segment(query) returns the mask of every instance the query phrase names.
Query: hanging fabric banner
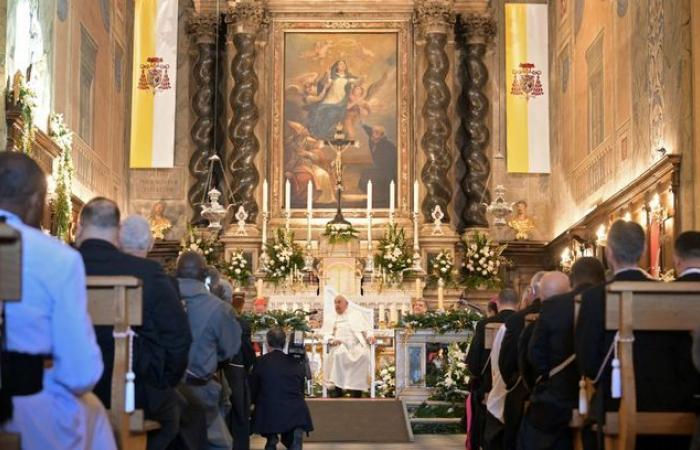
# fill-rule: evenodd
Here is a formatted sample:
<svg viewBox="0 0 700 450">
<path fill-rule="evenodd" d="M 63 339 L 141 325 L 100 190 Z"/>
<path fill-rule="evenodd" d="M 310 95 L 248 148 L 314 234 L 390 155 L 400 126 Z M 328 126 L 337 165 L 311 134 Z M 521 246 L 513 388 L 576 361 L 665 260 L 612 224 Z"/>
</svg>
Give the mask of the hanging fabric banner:
<svg viewBox="0 0 700 450">
<path fill-rule="evenodd" d="M 135 0 L 134 40 L 132 90 L 131 134 L 130 141 L 130 168 L 173 168 L 174 158 L 174 141 L 176 98 L 177 44 L 178 16 L 178 0 Z"/>
<path fill-rule="evenodd" d="M 508 172 L 521 173 L 550 173 L 549 124 L 548 42 L 548 8 L 546 4 L 505 3 L 505 78 L 506 100 L 507 164 Z"/>
</svg>

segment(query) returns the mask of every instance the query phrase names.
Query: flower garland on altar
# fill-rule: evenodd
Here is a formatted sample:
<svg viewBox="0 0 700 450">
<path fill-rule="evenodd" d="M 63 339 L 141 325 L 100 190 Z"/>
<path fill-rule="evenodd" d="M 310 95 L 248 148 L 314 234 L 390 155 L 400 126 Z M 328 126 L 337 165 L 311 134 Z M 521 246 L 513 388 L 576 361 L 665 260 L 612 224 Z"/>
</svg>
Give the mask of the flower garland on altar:
<svg viewBox="0 0 700 450">
<path fill-rule="evenodd" d="M 484 316 L 469 310 L 461 309 L 459 310 L 449 310 L 444 312 L 434 311 L 429 311 L 423 314 L 409 314 L 405 315 L 399 325 L 410 331 L 422 329 L 427 329 L 432 330 L 439 334 L 451 332 L 474 331 L 477 322 Z"/>
<path fill-rule="evenodd" d="M 284 279 L 291 274 L 302 269 L 304 265 L 304 257 L 302 248 L 294 242 L 294 233 L 281 228 L 277 230 L 273 240 L 265 244 L 267 254 L 263 261 L 261 270 L 266 274 L 266 279 L 276 283 Z"/>
<path fill-rule="evenodd" d="M 498 275 L 500 266 L 508 261 L 501 255 L 508 245 L 498 245 L 491 241 L 488 236 L 477 232 L 470 236 L 465 234 L 461 239 L 465 249 L 464 260 L 462 264 L 462 274 L 464 286 L 468 289 L 476 289 L 482 286 L 488 289 L 498 289 L 501 285 L 501 280 Z"/>
<path fill-rule="evenodd" d="M 379 253 L 374 255 L 374 264 L 376 268 L 389 275 L 393 276 L 401 273 L 412 265 L 412 258 L 406 240 L 404 228 L 398 229 L 396 224 L 390 224 L 380 241 L 378 247 Z"/>
<path fill-rule="evenodd" d="M 467 392 L 467 388 L 470 378 L 470 374 L 465 362 L 467 349 L 469 344 L 466 342 L 456 342 L 450 344 L 447 351 L 447 359 L 444 374 L 437 382 L 431 398 L 438 400 L 455 402 L 456 401 L 463 402 Z"/>
<path fill-rule="evenodd" d="M 193 227 L 188 227 L 188 231 L 181 241 L 179 255 L 186 251 L 194 251 L 202 255 L 205 259 L 208 265 L 213 266 L 218 268 L 220 264 L 220 255 L 222 248 L 222 243 L 215 238 L 217 237 L 213 235 L 206 237 L 198 234 Z"/>
<path fill-rule="evenodd" d="M 385 365 L 382 369 L 377 371 L 375 383 L 376 393 L 377 396 L 383 398 L 391 398 L 395 397 L 396 385 L 396 366 L 392 364 L 393 365 Z"/>
<path fill-rule="evenodd" d="M 239 286 L 244 287 L 248 286 L 252 275 L 248 261 L 241 250 L 232 252 L 228 261 L 224 261 L 220 268 L 221 273 L 236 282 Z"/>
<path fill-rule="evenodd" d="M 19 143 L 21 151 L 27 154 L 31 154 L 33 142 L 36 132 L 36 128 L 34 124 L 34 110 L 36 106 L 36 101 L 37 97 L 35 92 L 28 86 L 20 72 L 15 75 L 13 82 L 13 87 L 9 94 L 12 95 L 12 103 L 18 106 L 22 120 L 23 125 Z"/>
<path fill-rule="evenodd" d="M 242 314 L 242 318 L 251 324 L 252 333 L 267 330 L 273 327 L 280 327 L 287 331 L 296 331 L 311 332 L 308 319 L 310 313 L 300 310 L 291 311 L 277 310 L 271 310 L 261 314 L 257 314 L 246 312 Z"/>
<path fill-rule="evenodd" d="M 72 131 L 65 125 L 62 114 L 52 113 L 49 118 L 49 136 L 61 150 L 57 163 L 54 169 L 55 188 L 54 197 L 51 203 L 54 216 L 55 229 L 54 233 L 58 238 L 68 242 L 70 239 L 70 229 L 72 218 L 72 183 L 74 168 L 72 157 Z"/>
<path fill-rule="evenodd" d="M 453 283 L 454 261 L 452 254 L 449 250 L 442 249 L 435 257 L 432 261 L 429 274 L 429 281 L 436 283 L 441 280 L 447 285 Z"/>
<path fill-rule="evenodd" d="M 352 225 L 348 226 L 341 225 L 337 224 L 329 223 L 325 225 L 325 230 L 322 235 L 328 237 L 329 244 L 343 243 L 348 242 L 358 237 L 358 232 Z"/>
</svg>

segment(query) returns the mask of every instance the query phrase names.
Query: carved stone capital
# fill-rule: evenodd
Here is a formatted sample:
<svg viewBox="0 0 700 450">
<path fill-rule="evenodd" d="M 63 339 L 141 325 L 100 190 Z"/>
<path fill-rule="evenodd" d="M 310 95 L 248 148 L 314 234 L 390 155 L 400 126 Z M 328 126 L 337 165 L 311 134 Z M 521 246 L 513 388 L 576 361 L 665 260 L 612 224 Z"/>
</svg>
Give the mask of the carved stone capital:
<svg viewBox="0 0 700 450">
<path fill-rule="evenodd" d="M 458 15 L 457 28 L 460 40 L 465 44 L 483 43 L 487 44 L 493 42 L 497 32 L 497 25 L 495 20 L 491 15 L 477 14 L 462 14 Z"/>
<path fill-rule="evenodd" d="M 224 18 L 228 26 L 228 31 L 227 35 L 230 39 L 233 34 L 243 33 L 248 34 L 256 34 L 269 23 L 269 12 L 267 8 L 267 2 L 264 0 L 241 0 L 230 7 Z"/>
<path fill-rule="evenodd" d="M 454 9 L 454 0 L 421 0 L 416 3 L 416 7 L 414 13 L 414 22 L 424 34 L 433 33 L 447 33 L 451 30 L 455 23 L 456 15 Z"/>
<path fill-rule="evenodd" d="M 217 34 L 218 16 L 214 13 L 192 13 L 188 19 L 187 22 L 186 30 L 195 43 L 215 43 Z"/>
</svg>

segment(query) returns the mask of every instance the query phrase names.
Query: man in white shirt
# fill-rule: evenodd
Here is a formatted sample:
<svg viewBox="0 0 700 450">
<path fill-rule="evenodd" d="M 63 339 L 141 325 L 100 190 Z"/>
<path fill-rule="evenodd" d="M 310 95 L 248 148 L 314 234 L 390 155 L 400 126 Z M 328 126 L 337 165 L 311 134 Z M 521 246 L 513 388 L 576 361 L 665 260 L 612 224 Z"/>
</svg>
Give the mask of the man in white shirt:
<svg viewBox="0 0 700 450">
<path fill-rule="evenodd" d="M 113 435 L 105 409 L 91 391 L 103 372 L 102 358 L 87 309 L 85 270 L 80 255 L 62 242 L 43 233 L 39 228 L 45 202 L 46 176 L 31 158 L 21 153 L 0 152 L 0 216 L 22 235 L 22 297 L 19 302 L 5 302 L 6 346 L 3 350 L 2 383 L 4 396 L 10 396 L 12 404 L 11 418 L 0 426 L 0 431 L 20 434 L 23 449 L 81 450 L 86 449 L 116 449 Z"/>
</svg>

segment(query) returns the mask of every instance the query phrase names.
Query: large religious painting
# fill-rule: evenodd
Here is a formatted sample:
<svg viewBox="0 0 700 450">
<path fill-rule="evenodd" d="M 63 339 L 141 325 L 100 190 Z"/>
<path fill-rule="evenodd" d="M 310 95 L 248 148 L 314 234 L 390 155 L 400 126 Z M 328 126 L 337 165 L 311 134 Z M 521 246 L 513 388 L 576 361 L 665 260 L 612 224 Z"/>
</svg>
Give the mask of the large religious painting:
<svg viewBox="0 0 700 450">
<path fill-rule="evenodd" d="M 297 24 L 280 25 L 275 35 L 275 61 L 274 76 L 273 147 L 282 157 L 273 163 L 273 208 L 282 205 L 284 182 L 290 180 L 292 209 L 303 210 L 307 203 L 307 186 L 311 183 L 314 210 L 332 210 L 337 204 L 336 181 L 333 163 L 337 154 L 325 143 L 333 139 L 339 131 L 357 144 L 342 152 L 343 172 L 342 207 L 352 215 L 353 210 L 358 211 L 366 206 L 368 181 L 372 181 L 373 205 L 376 210 L 389 208 L 389 185 L 393 179 L 397 186 L 396 208 L 401 209 L 401 196 L 406 189 L 402 175 L 408 173 L 408 157 L 406 153 L 408 106 L 406 80 L 408 58 L 404 30 L 359 24 L 338 30 L 328 24 Z"/>
<path fill-rule="evenodd" d="M 395 33 L 287 33 L 285 37 L 284 98 L 284 176 L 291 181 L 291 204 L 293 208 L 306 207 L 308 181 L 312 182 L 314 204 L 320 207 L 333 207 L 337 201 L 332 164 L 336 153 L 323 143 L 332 139 L 339 128 L 347 138 L 358 142 L 357 146 L 346 151 L 342 155 L 344 167 L 343 180 L 344 185 L 343 202 L 345 207 L 360 207 L 366 202 L 367 182 L 373 180 L 374 204 L 381 209 L 389 206 L 389 183 L 396 179 L 397 165 L 397 38 Z"/>
</svg>

